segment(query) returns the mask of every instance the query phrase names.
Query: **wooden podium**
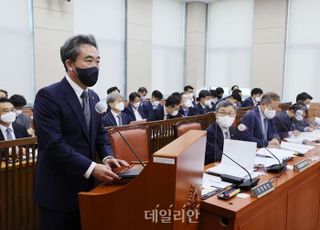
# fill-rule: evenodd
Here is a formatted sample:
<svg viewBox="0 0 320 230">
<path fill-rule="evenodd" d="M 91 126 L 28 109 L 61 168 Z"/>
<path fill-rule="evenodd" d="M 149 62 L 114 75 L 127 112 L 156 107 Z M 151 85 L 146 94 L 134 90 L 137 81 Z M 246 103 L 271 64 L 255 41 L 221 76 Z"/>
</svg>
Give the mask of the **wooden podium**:
<svg viewBox="0 0 320 230">
<path fill-rule="evenodd" d="M 83 230 L 126 229 L 159 229 L 163 230 L 170 229 L 177 229 L 189 230 L 198 228 L 199 212 L 202 179 L 204 167 L 204 160 L 206 141 L 206 131 L 199 131 L 193 130 L 183 135 L 153 154 L 152 158 L 140 175 L 126 184 L 122 185 L 107 185 L 103 184 L 88 192 L 79 193 L 81 220 Z"/>
</svg>

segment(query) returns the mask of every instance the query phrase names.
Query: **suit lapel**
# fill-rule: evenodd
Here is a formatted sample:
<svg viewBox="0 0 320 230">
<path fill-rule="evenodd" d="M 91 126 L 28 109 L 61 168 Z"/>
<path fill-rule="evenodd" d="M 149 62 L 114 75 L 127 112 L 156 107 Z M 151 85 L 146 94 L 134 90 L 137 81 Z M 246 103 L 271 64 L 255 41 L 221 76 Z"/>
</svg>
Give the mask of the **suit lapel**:
<svg viewBox="0 0 320 230">
<path fill-rule="evenodd" d="M 264 137 L 263 133 L 263 129 L 261 120 L 261 116 L 260 111 L 258 105 L 255 109 L 255 112 L 257 116 L 259 126 L 260 130 L 259 134 L 260 132 L 260 137 L 263 138 Z"/>
<path fill-rule="evenodd" d="M 73 89 L 67 81 L 65 77 L 61 82 L 62 86 L 62 89 L 65 95 L 65 99 L 70 106 L 73 111 L 75 116 L 79 122 L 80 125 L 88 141 L 90 142 L 90 138 L 86 123 L 84 114 L 79 101 L 76 94 Z M 92 116 L 91 114 L 91 118 L 92 120 Z"/>
</svg>

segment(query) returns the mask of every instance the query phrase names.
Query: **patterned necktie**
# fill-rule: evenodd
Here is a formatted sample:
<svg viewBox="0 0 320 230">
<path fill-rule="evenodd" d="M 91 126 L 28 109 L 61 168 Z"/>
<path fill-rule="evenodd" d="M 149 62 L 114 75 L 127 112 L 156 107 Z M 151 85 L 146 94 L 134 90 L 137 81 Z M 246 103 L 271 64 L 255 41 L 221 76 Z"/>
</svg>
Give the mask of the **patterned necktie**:
<svg viewBox="0 0 320 230">
<path fill-rule="evenodd" d="M 225 139 L 230 139 L 230 136 L 228 130 L 225 130 Z"/>
<path fill-rule="evenodd" d="M 119 127 L 120 126 L 124 125 L 123 124 L 123 123 L 122 119 L 121 114 L 119 114 L 117 115 Z"/>
<path fill-rule="evenodd" d="M 266 117 L 264 120 L 264 138 L 267 142 L 268 141 L 268 137 L 267 132 L 268 134 L 267 130 L 268 132 L 268 120 Z"/>
<path fill-rule="evenodd" d="M 12 133 L 12 129 L 11 128 L 7 128 L 6 131 L 7 140 L 13 140 L 14 139 Z"/>
<path fill-rule="evenodd" d="M 87 91 L 83 91 L 80 97 L 82 98 L 82 107 L 84 114 L 88 130 L 90 129 L 90 123 L 91 117 L 90 106 L 88 93 Z"/>
</svg>

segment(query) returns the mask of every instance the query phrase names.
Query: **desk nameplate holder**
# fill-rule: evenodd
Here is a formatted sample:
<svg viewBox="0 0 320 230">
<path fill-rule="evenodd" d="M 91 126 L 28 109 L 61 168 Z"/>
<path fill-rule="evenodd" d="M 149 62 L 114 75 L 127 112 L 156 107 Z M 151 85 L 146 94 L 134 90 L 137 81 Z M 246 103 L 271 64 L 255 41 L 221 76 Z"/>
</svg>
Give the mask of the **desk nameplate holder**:
<svg viewBox="0 0 320 230">
<path fill-rule="evenodd" d="M 293 170 L 297 172 L 300 172 L 306 169 L 310 164 L 311 160 L 310 159 L 307 159 L 300 161 L 293 165 Z"/>
<path fill-rule="evenodd" d="M 256 186 L 251 189 L 251 196 L 255 198 L 259 198 L 269 193 L 274 190 L 274 187 L 270 181 L 267 181 L 263 183 Z"/>
</svg>

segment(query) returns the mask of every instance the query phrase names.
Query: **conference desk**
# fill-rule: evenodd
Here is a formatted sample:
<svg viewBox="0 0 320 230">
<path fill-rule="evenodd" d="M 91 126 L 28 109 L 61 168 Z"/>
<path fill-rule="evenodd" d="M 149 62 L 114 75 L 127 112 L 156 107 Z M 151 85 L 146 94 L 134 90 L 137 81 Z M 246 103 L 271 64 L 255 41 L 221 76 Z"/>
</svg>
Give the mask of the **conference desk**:
<svg viewBox="0 0 320 230">
<path fill-rule="evenodd" d="M 309 167 L 301 172 L 294 172 L 291 168 L 282 174 L 280 178 L 276 178 L 273 183 L 275 190 L 260 198 L 240 198 L 236 197 L 226 201 L 221 200 L 214 196 L 207 199 L 201 202 L 200 221 L 200 229 L 216 229 L 261 230 L 305 230 L 320 229 L 320 222 L 319 224 L 320 214 L 319 210 L 320 204 L 320 161 L 312 161 Z M 316 155 L 320 156 L 320 147 L 318 146 L 310 151 L 303 157 L 295 157 L 288 165 L 292 165 L 304 159 L 308 159 L 311 155 Z M 260 177 L 260 184 L 274 177 L 274 174 L 268 174 Z M 212 164 L 205 167 L 208 168 L 213 166 Z"/>
</svg>

